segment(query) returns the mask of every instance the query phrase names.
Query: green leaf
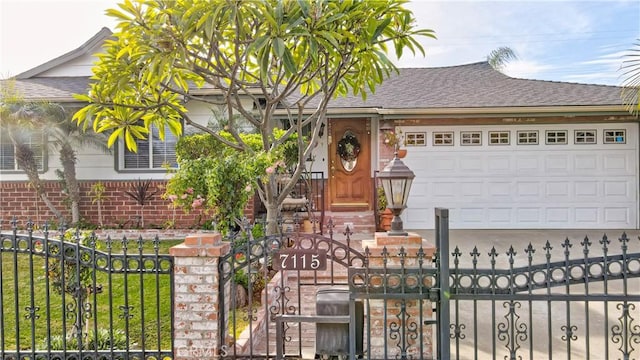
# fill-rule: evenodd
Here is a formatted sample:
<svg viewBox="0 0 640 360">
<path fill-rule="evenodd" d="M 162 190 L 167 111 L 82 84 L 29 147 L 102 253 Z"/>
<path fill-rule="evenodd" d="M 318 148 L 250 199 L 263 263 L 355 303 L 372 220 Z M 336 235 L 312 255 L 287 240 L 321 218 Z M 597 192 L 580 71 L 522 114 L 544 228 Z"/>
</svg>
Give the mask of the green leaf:
<svg viewBox="0 0 640 360">
<path fill-rule="evenodd" d="M 124 133 L 125 143 L 128 150 L 133 152 L 137 152 L 137 144 L 136 140 L 132 135 L 130 131 L 125 131 Z"/>
<path fill-rule="evenodd" d="M 375 42 L 378 38 L 391 22 L 391 17 L 387 18 L 379 24 L 375 30 L 375 31 L 371 38 L 371 42 Z"/>
<path fill-rule="evenodd" d="M 297 1 L 300 8 L 304 17 L 309 17 L 309 4 L 307 0 L 299 0 Z"/>
<path fill-rule="evenodd" d="M 107 144 L 107 145 L 110 149 L 116 141 L 120 136 L 124 130 L 124 128 L 119 128 L 112 132 L 108 139 Z"/>
<path fill-rule="evenodd" d="M 283 39 L 281 38 L 275 38 L 273 42 L 273 46 L 275 55 L 279 58 L 282 58 L 285 51 L 285 44 Z"/>
<path fill-rule="evenodd" d="M 297 67 L 292 55 L 288 48 L 286 48 L 284 53 L 283 60 L 285 68 L 289 73 L 293 74 L 297 73 Z"/>
<path fill-rule="evenodd" d="M 130 21 L 131 19 L 131 17 L 127 15 L 116 9 L 107 9 L 105 12 L 106 15 L 112 17 L 116 18 L 122 21 Z"/>
</svg>

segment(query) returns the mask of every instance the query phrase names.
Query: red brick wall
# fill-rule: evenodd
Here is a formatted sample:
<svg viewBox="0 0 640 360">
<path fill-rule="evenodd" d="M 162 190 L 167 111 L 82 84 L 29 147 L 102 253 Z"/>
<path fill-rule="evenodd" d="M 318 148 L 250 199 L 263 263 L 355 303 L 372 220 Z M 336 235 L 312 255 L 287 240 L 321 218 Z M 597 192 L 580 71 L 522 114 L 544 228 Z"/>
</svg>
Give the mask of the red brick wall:
<svg viewBox="0 0 640 360">
<path fill-rule="evenodd" d="M 46 221 L 57 223 L 56 219 L 36 193 L 27 182 L 0 182 L 0 218 L 6 227 L 6 222 L 14 217 L 23 222 L 29 219 L 40 225 Z M 106 189 L 102 200 L 102 217 L 105 228 L 135 228 L 142 208 L 124 192 L 130 190 L 138 181 L 102 181 Z M 169 222 L 174 222 L 176 228 L 201 228 L 202 224 L 209 222 L 208 216 L 200 211 L 195 211 L 187 215 L 180 209 L 173 210 L 168 200 L 163 199 L 165 181 L 152 181 L 150 191 L 158 191 L 152 199 L 144 208 L 144 222 L 146 228 L 162 228 Z M 91 187 L 95 182 L 91 181 L 80 182 L 81 197 L 80 208 L 80 215 L 84 222 L 99 225 L 97 202 L 93 203 Z M 45 190 L 49 198 L 55 206 L 70 221 L 71 217 L 69 208 L 63 202 L 65 198 L 60 183 L 56 181 L 44 182 Z M 245 212 L 249 218 L 253 218 L 253 206 L 248 206 Z"/>
</svg>

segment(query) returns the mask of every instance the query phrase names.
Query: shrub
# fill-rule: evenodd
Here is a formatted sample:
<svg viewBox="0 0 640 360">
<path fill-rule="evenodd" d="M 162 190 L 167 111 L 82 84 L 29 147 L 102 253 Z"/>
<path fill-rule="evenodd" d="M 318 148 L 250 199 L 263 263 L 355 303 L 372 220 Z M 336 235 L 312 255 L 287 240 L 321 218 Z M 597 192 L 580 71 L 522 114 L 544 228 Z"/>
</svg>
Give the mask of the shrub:
<svg viewBox="0 0 640 360">
<path fill-rule="evenodd" d="M 237 151 L 217 140 L 210 134 L 198 134 L 183 137 L 177 142 L 176 151 L 179 167 L 168 182 L 164 196 L 174 208 L 182 208 L 184 212 L 201 211 L 216 223 L 217 229 L 224 234 L 229 234 L 239 223 L 248 200 L 253 196 L 260 180 L 264 185 L 269 173 L 276 171 L 285 171 L 288 166 L 297 163 L 297 135 L 291 136 L 275 151 L 266 152 L 263 148 L 263 141 L 259 134 L 239 134 L 243 141 L 252 151 Z M 278 129 L 273 131 L 275 139 L 285 134 L 283 130 Z M 235 141 L 230 134 L 222 132 L 220 135 L 231 141 Z"/>
<path fill-rule="evenodd" d="M 113 336 L 108 329 L 101 328 L 96 332 L 90 332 L 89 334 L 85 334 L 82 344 L 82 350 L 121 350 L 127 348 L 127 337 L 125 332 L 121 330 L 113 330 Z M 64 336 L 60 335 L 52 335 L 49 341 L 45 338 L 39 343 L 39 348 L 50 350 L 64 350 L 66 344 L 66 350 L 79 350 L 78 338 L 75 336 L 67 336 L 66 341 Z M 130 347 L 136 344 L 129 344 Z M 46 348 L 50 345 L 50 349 Z"/>
</svg>

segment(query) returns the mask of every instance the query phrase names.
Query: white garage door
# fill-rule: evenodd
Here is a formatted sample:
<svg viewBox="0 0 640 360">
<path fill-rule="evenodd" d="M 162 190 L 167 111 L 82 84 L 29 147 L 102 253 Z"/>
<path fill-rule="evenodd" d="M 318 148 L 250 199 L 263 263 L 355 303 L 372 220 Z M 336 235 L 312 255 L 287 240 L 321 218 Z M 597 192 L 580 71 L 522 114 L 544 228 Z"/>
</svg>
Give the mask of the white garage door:
<svg viewBox="0 0 640 360">
<path fill-rule="evenodd" d="M 450 208 L 450 227 L 459 229 L 544 228 L 637 228 L 638 160 L 638 124 L 611 124 L 605 125 L 581 124 L 570 125 L 434 127 L 414 126 L 401 128 L 406 138 L 408 153 L 404 161 L 416 174 L 407 208 L 402 216 L 406 229 L 430 229 L 434 227 L 434 207 Z"/>
</svg>

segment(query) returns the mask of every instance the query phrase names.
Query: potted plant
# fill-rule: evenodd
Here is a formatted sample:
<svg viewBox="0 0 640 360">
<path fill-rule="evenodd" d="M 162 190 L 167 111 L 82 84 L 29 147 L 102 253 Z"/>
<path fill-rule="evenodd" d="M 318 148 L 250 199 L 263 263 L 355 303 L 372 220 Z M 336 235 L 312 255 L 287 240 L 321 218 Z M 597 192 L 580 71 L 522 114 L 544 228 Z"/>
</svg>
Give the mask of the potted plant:
<svg viewBox="0 0 640 360">
<path fill-rule="evenodd" d="M 391 226 L 391 222 L 393 217 L 393 214 L 391 210 L 387 208 L 388 202 L 383 189 L 380 185 L 377 189 L 377 207 L 379 219 L 378 224 L 379 230 L 386 231 L 390 230 Z"/>
<path fill-rule="evenodd" d="M 404 139 L 401 131 L 397 132 L 393 130 L 385 131 L 383 137 L 384 135 L 384 144 L 396 152 L 397 152 L 399 158 L 403 158 L 407 155 L 407 150 L 399 148 L 404 144 Z"/>
</svg>

